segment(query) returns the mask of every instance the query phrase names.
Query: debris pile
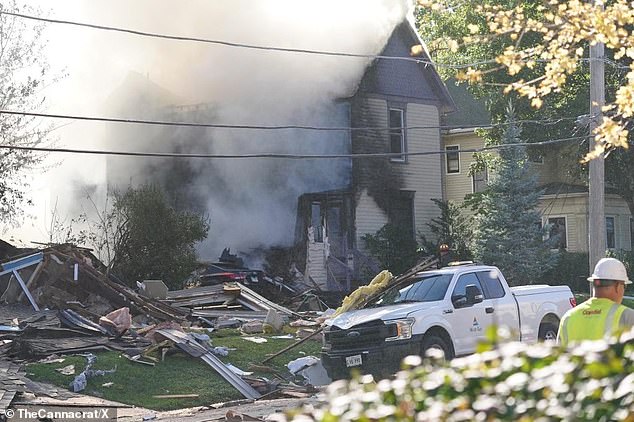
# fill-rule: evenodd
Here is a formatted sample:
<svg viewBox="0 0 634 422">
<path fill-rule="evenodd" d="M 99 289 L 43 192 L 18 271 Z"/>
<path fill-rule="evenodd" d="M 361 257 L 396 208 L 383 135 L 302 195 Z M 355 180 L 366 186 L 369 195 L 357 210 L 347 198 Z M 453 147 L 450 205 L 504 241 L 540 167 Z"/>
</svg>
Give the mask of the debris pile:
<svg viewBox="0 0 634 422">
<path fill-rule="evenodd" d="M 107 268 L 87 249 L 66 244 L 47 247 L 41 250 L 11 250 L 19 254 L 4 258 L 0 264 L 0 357 L 12 359 L 12 363 L 5 365 L 9 387 L 0 386 L 0 413 L 5 410 L 19 390 L 15 386 L 20 383 L 19 363 L 29 361 L 54 360 L 63 355 L 80 354 L 88 358 L 88 365 L 70 384 L 71 391 L 82 391 L 88 377 L 103 374 L 91 368 L 95 358 L 91 353 L 103 350 L 116 351 L 131 362 L 152 367 L 162 363 L 168 354 L 179 352 L 201 360 L 230 384 L 246 398 L 252 400 L 282 396 L 307 397 L 315 392 L 314 384 L 328 382 L 320 376 L 318 358 L 298 362 L 290 373 L 280 374 L 265 364 L 272 359 L 311 339 L 319 341 L 320 324 L 314 320 L 318 313 L 293 311 L 265 297 L 245 284 L 235 281 L 171 291 L 159 280 L 137 281 L 137 291 L 132 289 L 108 273 Z M 243 339 L 256 342 L 268 341 L 259 335 L 290 339 L 292 344 L 260 362 L 254 363 L 245 371 L 230 364 L 231 356 L 228 347 L 214 347 L 212 340 L 215 331 L 227 327 L 239 328 Z M 314 293 L 296 295 L 292 289 L 285 287 L 289 297 L 306 302 L 319 299 Z M 59 372 L 68 376 L 75 375 L 75 368 L 63 367 Z M 252 374 L 273 371 L 272 380 Z M 295 334 L 288 334 L 288 327 L 294 327 Z"/>
<path fill-rule="evenodd" d="M 10 261 L 2 263 L 0 271 L 0 288 L 3 292 L 0 296 L 0 303 L 17 303 L 24 302 L 26 298 L 36 311 L 40 309 L 71 309 L 87 318 L 99 318 L 117 309 L 127 307 L 133 315 L 141 315 L 158 320 L 183 320 L 184 313 L 157 300 L 142 296 L 108 274 L 104 265 L 86 249 L 66 244 L 49 247 L 38 252 L 24 256 L 13 257 Z"/>
</svg>

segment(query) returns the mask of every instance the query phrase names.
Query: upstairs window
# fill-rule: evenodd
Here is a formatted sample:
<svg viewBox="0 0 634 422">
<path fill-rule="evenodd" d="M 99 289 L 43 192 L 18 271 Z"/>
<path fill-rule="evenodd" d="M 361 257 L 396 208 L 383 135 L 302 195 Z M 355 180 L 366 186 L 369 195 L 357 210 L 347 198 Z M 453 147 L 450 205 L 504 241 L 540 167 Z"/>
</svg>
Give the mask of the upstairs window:
<svg viewBox="0 0 634 422">
<path fill-rule="evenodd" d="M 557 242 L 553 247 L 560 249 L 567 249 L 567 240 L 566 217 L 552 217 L 547 219 L 547 223 L 550 227 L 549 238 L 557 237 Z"/>
<path fill-rule="evenodd" d="M 472 178 L 472 183 L 473 193 L 481 192 L 485 190 L 487 186 L 488 180 L 488 173 L 486 167 L 483 170 L 473 173 Z"/>
<path fill-rule="evenodd" d="M 405 132 L 404 128 L 405 124 L 405 113 L 404 109 L 396 108 L 389 108 L 389 115 L 390 139 L 390 153 L 402 153 L 406 152 L 405 136 Z M 403 162 L 405 161 L 405 157 L 403 154 L 402 156 L 392 157 L 391 160 Z"/>
<path fill-rule="evenodd" d="M 454 173 L 460 173 L 460 160 L 459 145 L 453 146 L 446 146 L 446 165 L 447 173 L 451 174 Z"/>
<path fill-rule="evenodd" d="M 613 217 L 606 217 L 606 245 L 608 249 L 614 249 L 615 247 L 615 218 Z"/>
</svg>

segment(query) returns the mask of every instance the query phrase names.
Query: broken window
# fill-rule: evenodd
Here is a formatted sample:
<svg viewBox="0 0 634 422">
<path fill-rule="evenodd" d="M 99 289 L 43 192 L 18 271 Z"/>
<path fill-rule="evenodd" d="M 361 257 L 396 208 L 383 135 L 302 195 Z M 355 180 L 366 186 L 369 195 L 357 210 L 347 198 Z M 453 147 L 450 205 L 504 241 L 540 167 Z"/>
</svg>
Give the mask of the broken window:
<svg viewBox="0 0 634 422">
<path fill-rule="evenodd" d="M 406 152 L 405 137 L 405 113 L 404 109 L 396 108 L 389 108 L 389 115 L 390 139 L 390 153 L 401 153 Z M 393 161 L 405 161 L 405 155 L 390 158 Z"/>
<path fill-rule="evenodd" d="M 460 173 L 460 160 L 459 145 L 454 145 L 452 146 L 446 146 L 446 165 L 447 173 Z"/>
</svg>

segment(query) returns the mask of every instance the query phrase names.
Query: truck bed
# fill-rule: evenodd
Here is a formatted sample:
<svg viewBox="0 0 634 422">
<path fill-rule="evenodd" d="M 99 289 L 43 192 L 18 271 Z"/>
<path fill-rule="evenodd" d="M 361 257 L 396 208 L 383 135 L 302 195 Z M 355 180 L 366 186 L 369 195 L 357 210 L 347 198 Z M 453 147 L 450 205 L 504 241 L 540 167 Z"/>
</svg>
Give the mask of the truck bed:
<svg viewBox="0 0 634 422">
<path fill-rule="evenodd" d="M 513 294 L 517 297 L 527 296 L 531 295 L 540 294 L 551 294 L 557 292 L 568 293 L 569 291 L 568 286 L 555 286 L 545 285 L 532 285 L 512 287 L 510 289 Z"/>
</svg>

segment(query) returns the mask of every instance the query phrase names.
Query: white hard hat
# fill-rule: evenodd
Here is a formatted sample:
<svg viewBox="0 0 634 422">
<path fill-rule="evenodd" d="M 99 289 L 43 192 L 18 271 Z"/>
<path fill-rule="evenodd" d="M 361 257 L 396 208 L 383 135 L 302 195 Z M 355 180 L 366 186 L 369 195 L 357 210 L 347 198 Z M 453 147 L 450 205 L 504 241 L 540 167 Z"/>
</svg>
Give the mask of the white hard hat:
<svg viewBox="0 0 634 422">
<path fill-rule="evenodd" d="M 620 281 L 630 285 L 632 281 L 628 279 L 626 269 L 622 262 L 614 258 L 603 258 L 596 264 L 592 276 L 587 278 L 590 281 L 598 280 L 602 281 L 594 285 L 608 285 L 613 284 L 614 281 Z"/>
</svg>

